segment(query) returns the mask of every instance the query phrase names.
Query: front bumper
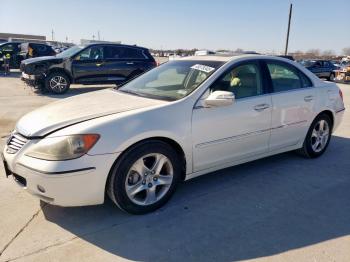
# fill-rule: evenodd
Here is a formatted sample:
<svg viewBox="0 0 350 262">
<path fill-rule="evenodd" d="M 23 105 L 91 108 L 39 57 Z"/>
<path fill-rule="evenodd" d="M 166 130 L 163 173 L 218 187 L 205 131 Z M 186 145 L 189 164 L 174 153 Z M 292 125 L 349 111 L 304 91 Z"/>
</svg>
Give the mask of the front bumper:
<svg viewBox="0 0 350 262">
<path fill-rule="evenodd" d="M 3 160 L 7 175 L 11 175 L 17 183 L 21 187 L 28 192 L 33 195 L 48 203 L 61 206 L 78 206 L 102 204 L 104 202 L 106 181 L 111 168 L 119 154 L 91 155 L 85 155 L 80 158 L 66 161 L 48 161 L 34 158 L 23 155 L 27 148 L 23 148 L 15 154 L 6 153 L 6 146 L 3 152 Z"/>
<path fill-rule="evenodd" d="M 23 72 L 22 71 L 21 80 L 24 81 L 27 85 L 35 87 L 36 86 L 44 79 L 44 76 L 42 75 L 33 75 L 27 74 Z"/>
</svg>

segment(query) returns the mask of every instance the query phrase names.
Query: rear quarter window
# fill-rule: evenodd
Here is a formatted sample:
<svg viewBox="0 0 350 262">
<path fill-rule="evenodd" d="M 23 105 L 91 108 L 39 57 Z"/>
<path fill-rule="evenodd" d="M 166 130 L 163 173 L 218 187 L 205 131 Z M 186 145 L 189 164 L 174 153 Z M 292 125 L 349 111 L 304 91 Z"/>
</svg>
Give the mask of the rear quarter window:
<svg viewBox="0 0 350 262">
<path fill-rule="evenodd" d="M 148 58 L 144 53 L 142 49 L 135 48 L 123 47 L 121 49 L 121 58 L 126 59 L 146 59 Z"/>
</svg>

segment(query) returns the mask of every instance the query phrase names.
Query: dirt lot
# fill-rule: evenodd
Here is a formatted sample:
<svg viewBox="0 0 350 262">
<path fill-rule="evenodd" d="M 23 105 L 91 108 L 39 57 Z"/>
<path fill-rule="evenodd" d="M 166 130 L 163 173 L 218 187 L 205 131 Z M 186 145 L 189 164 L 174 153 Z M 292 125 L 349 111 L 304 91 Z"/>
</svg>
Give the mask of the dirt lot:
<svg viewBox="0 0 350 262">
<path fill-rule="evenodd" d="M 347 110 L 341 127 L 335 132 L 328 150 L 321 158 L 314 160 L 304 159 L 292 153 L 283 154 L 217 172 L 183 183 L 174 197 L 165 207 L 154 213 L 143 216 L 134 216 L 123 213 L 108 201 L 104 205 L 87 207 L 65 208 L 47 205 L 40 206 L 40 201 L 26 193 L 11 180 L 5 178 L 2 166 L 0 168 L 0 261 L 110 261 L 127 260 L 150 261 L 227 261 L 252 259 L 258 261 L 350 261 L 350 122 L 350 111 Z M 5 137 L 14 127 L 16 121 L 26 112 L 62 97 L 39 95 L 24 87 L 18 78 L 18 73 L 10 77 L 0 77 L 0 121 L 1 149 L 3 146 Z M 106 87 L 87 87 L 75 86 L 65 97 L 100 89 Z M 350 109 L 350 85 L 340 85 L 344 93 L 346 107 Z"/>
</svg>

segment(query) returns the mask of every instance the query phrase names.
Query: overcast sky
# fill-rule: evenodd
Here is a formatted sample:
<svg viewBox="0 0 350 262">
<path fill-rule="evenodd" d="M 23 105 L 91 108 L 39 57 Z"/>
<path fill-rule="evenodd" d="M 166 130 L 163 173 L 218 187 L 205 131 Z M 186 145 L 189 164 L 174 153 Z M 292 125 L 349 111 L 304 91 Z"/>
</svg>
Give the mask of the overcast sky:
<svg viewBox="0 0 350 262">
<path fill-rule="evenodd" d="M 285 42 L 290 0 L 195 0 L 75 0 L 0 0 L 1 4 L 0 13 L 0 32 L 47 35 L 47 39 L 51 40 L 51 30 L 54 29 L 56 40 L 67 40 L 79 43 L 80 38 L 91 39 L 93 34 L 97 37 L 99 30 L 102 39 L 130 44 L 142 45 L 151 48 L 173 49 L 177 48 L 234 49 L 239 48 L 264 52 L 283 51 Z M 330 49 L 340 53 L 343 48 L 350 46 L 349 16 L 350 0 L 294 0 L 293 20 L 291 25 L 290 46 L 290 51 L 316 49 L 326 50 Z"/>
</svg>

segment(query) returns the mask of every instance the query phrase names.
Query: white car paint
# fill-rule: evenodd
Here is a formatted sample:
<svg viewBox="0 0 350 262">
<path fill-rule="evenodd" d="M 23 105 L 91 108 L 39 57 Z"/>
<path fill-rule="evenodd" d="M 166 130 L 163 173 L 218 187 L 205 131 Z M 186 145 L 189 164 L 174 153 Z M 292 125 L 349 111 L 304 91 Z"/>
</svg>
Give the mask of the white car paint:
<svg viewBox="0 0 350 262">
<path fill-rule="evenodd" d="M 339 94 L 339 89 L 335 84 L 323 82 L 310 72 L 295 62 L 280 58 L 257 55 L 245 55 L 235 57 L 205 56 L 184 58 L 184 60 L 218 60 L 226 62 L 191 94 L 179 100 L 171 102 L 133 96 L 113 90 L 100 91 L 74 97 L 50 104 L 27 114 L 17 124 L 15 132 L 32 138 L 15 154 L 10 154 L 4 149 L 3 154 L 9 168 L 12 172 L 25 178 L 27 182 L 25 189 L 47 202 L 63 206 L 91 205 L 103 203 L 107 178 L 113 164 L 123 152 L 132 145 L 142 140 L 157 137 L 167 138 L 177 143 L 183 150 L 186 161 L 186 179 L 188 179 L 220 169 L 275 154 L 300 148 L 312 121 L 321 112 L 328 109 L 334 117 L 334 130 L 340 123 L 343 113 L 344 106 Z M 291 64 L 306 74 L 313 83 L 314 87 L 272 94 L 268 94 L 237 100 L 230 106 L 208 108 L 204 106 L 204 98 L 208 95 L 207 88 L 223 73 L 234 64 L 251 59 L 272 59 Z M 24 154 L 43 137 L 52 137 L 76 134 L 90 134 L 88 133 L 100 134 L 101 138 L 88 153 L 77 159 L 62 161 L 50 161 L 33 158 Z M 257 111 L 253 109 L 262 105 L 268 107 L 261 111 Z M 45 188 L 45 192 L 39 191 L 38 186 Z M 305 102 L 305 97 L 313 99 Z M 81 170 L 74 172 L 66 172 L 70 170 Z"/>
</svg>

